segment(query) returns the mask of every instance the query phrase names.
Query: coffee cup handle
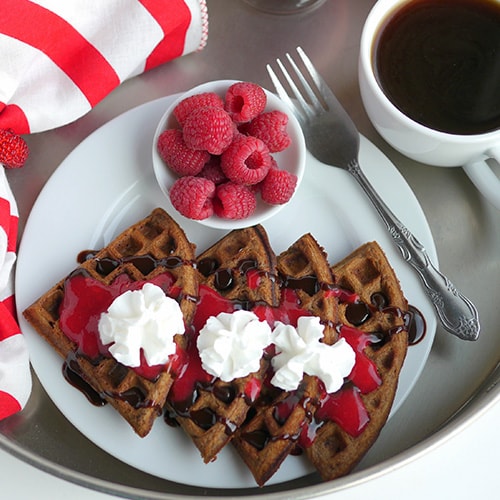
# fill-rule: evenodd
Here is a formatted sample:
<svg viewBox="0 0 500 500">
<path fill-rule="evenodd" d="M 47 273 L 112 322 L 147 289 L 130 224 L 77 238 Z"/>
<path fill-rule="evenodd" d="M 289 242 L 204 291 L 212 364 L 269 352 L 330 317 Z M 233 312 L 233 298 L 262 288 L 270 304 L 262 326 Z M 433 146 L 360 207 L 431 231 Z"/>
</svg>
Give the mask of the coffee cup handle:
<svg viewBox="0 0 500 500">
<path fill-rule="evenodd" d="M 490 158 L 494 159 L 500 164 L 500 147 L 488 151 L 486 158 L 473 161 L 463 166 L 464 170 L 472 182 L 488 201 L 500 210 L 500 180 L 485 159 Z"/>
</svg>

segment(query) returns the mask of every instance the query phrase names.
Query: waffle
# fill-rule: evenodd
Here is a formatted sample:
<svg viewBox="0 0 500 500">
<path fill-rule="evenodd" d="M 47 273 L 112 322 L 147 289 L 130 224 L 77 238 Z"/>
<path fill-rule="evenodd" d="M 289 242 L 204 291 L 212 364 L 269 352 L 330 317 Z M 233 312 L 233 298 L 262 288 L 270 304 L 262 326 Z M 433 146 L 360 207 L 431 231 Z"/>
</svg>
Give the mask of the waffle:
<svg viewBox="0 0 500 500">
<path fill-rule="evenodd" d="M 345 431 L 342 427 L 331 421 L 324 423 L 318 430 L 312 445 L 306 449 L 307 456 L 317 469 L 324 480 L 330 480 L 346 474 L 357 464 L 374 442 L 386 421 L 392 405 L 397 387 L 399 374 L 406 354 L 408 339 L 403 317 L 409 306 L 402 292 L 397 278 L 380 246 L 375 242 L 369 242 L 360 247 L 332 268 L 338 286 L 359 296 L 359 303 L 354 306 L 347 301 L 340 300 L 339 310 L 341 323 L 352 326 L 374 336 L 372 344 L 365 348 L 365 353 L 375 364 L 382 383 L 370 393 L 359 395 L 369 416 L 369 421 L 361 434 L 355 437 Z"/>
<path fill-rule="evenodd" d="M 283 461 L 295 448 L 303 429 L 309 422 L 320 392 L 318 379 L 306 375 L 296 391 L 282 391 L 269 385 L 261 398 L 252 410 L 251 415 L 232 442 L 253 475 L 258 485 L 262 486 L 278 469 Z M 332 273 L 324 251 L 310 234 L 305 234 L 278 257 L 278 270 L 282 280 L 283 289 L 292 288 L 296 291 L 301 307 L 316 316 L 320 317 L 325 327 L 325 343 L 334 343 L 337 336 L 334 326 L 339 320 L 336 297 L 327 293 L 328 287 L 333 285 Z"/>
<path fill-rule="evenodd" d="M 250 309 L 257 304 L 276 306 L 279 300 L 279 289 L 276 280 L 276 257 L 270 246 L 266 232 L 262 226 L 258 225 L 253 227 L 232 231 L 199 256 L 196 261 L 199 272 L 200 292 L 204 286 L 216 291 L 231 307 Z M 203 460 L 207 463 L 215 459 L 218 453 L 232 438 L 234 433 L 242 424 L 252 403 L 252 388 L 259 387 L 267 368 L 268 361 L 263 357 L 259 371 L 226 383 L 220 380 L 210 380 L 208 384 L 199 384 L 193 396 L 194 402 L 186 407 L 183 401 L 177 403 L 167 399 L 167 408 L 170 414 L 190 437 L 200 452 Z M 252 280 L 251 275 L 256 279 Z"/>
<path fill-rule="evenodd" d="M 88 258 L 72 273 L 62 280 L 24 311 L 25 318 L 35 329 L 66 361 L 65 366 L 71 373 L 73 379 L 78 378 L 80 389 L 86 383 L 105 401 L 110 403 L 129 423 L 138 435 L 145 436 L 150 430 L 155 419 L 161 411 L 173 380 L 173 374 L 168 370 L 164 370 L 153 380 L 140 375 L 135 371 L 119 363 L 110 357 L 100 356 L 96 359 L 90 359 L 81 352 L 78 346 L 63 333 L 60 322 L 60 308 L 69 279 L 78 274 L 90 277 L 107 287 L 117 278 L 126 274 L 132 282 L 154 279 L 166 271 L 173 276 L 173 287 L 180 292 L 178 298 L 187 326 L 192 320 L 196 306 L 195 299 L 198 293 L 198 284 L 194 264 L 194 247 L 187 239 L 182 229 L 161 209 L 155 209 L 149 216 L 127 229 L 108 245 Z M 176 335 L 175 340 L 181 348 L 185 340 L 183 335 Z"/>
</svg>

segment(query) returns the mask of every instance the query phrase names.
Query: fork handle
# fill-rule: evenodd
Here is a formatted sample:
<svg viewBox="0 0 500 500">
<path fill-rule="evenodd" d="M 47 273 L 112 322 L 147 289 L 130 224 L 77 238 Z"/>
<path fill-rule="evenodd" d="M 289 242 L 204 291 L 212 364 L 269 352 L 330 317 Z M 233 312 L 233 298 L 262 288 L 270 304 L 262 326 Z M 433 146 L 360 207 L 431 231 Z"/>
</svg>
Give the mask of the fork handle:
<svg viewBox="0 0 500 500">
<path fill-rule="evenodd" d="M 430 299 L 444 328 L 451 333 L 464 340 L 475 340 L 479 337 L 480 327 L 477 309 L 471 301 L 456 289 L 454 285 L 432 263 L 424 247 L 419 241 L 404 225 L 395 215 L 380 197 L 364 174 L 357 160 L 353 160 L 349 165 L 348 170 L 358 182 L 379 213 L 395 243 L 399 248 L 404 258 L 417 272 L 423 283 L 425 292 Z"/>
</svg>

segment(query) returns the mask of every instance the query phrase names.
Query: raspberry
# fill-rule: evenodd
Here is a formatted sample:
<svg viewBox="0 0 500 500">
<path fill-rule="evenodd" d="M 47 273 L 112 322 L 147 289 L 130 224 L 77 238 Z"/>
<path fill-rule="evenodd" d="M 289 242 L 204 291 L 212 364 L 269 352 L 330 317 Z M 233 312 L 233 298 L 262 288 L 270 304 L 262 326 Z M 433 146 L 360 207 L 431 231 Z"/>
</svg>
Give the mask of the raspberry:
<svg viewBox="0 0 500 500">
<path fill-rule="evenodd" d="M 167 165 L 177 174 L 181 176 L 190 175 L 195 175 L 199 173 L 210 158 L 210 154 L 205 151 L 196 151 L 187 147 L 183 139 L 183 135 L 181 131 L 177 129 L 168 129 L 160 134 L 157 144 L 157 149 L 160 156 Z"/>
<path fill-rule="evenodd" d="M 260 185 L 260 190 L 263 201 L 275 205 L 284 204 L 290 200 L 295 190 L 297 183 L 297 176 L 287 171 L 274 168 L 273 167 Z"/>
<path fill-rule="evenodd" d="M 278 110 L 263 113 L 253 119 L 246 129 L 246 133 L 262 140 L 266 145 L 270 152 L 277 152 L 282 151 L 288 147 L 291 143 L 291 140 L 286 130 L 286 126 L 288 122 L 288 116 L 284 113 Z"/>
<path fill-rule="evenodd" d="M 233 141 L 221 157 L 221 168 L 225 175 L 232 181 L 249 185 L 259 183 L 267 174 L 271 165 L 271 156 L 268 149 L 260 139 L 250 136 L 239 135 Z"/>
<path fill-rule="evenodd" d="M 217 185 L 227 181 L 227 178 L 223 172 L 221 168 L 220 161 L 220 156 L 212 156 L 210 160 L 206 164 L 198 175 L 199 177 L 203 177 L 212 181 Z"/>
<path fill-rule="evenodd" d="M 170 199 L 174 208 L 187 218 L 198 220 L 205 219 L 213 214 L 213 206 L 212 201 L 215 191 L 215 184 L 210 180 L 199 177 L 187 176 L 178 178 L 170 190 Z"/>
<path fill-rule="evenodd" d="M 261 191 L 261 187 L 262 185 L 271 170 L 275 169 L 279 169 L 277 162 L 273 156 L 271 154 L 271 159 L 270 168 L 264 179 L 258 183 L 254 185 L 252 185 L 252 187 L 256 193 Z"/>
<path fill-rule="evenodd" d="M 237 126 L 237 130 L 238 134 L 247 135 L 252 135 L 248 133 L 248 130 L 251 122 L 246 122 L 244 123 L 238 123 Z"/>
<path fill-rule="evenodd" d="M 214 213 L 221 218 L 232 219 L 243 219 L 251 215 L 255 210 L 257 202 L 255 195 L 249 187 L 244 185 L 231 182 L 227 182 L 217 186 L 213 205 Z"/>
<path fill-rule="evenodd" d="M 19 168 L 23 166 L 29 155 L 29 149 L 24 139 L 11 130 L 1 129 L 0 132 L 0 163 L 4 165 L 7 168 Z"/>
<path fill-rule="evenodd" d="M 183 134 L 184 140 L 188 147 L 197 150 L 205 150 L 212 154 L 217 155 L 221 154 L 231 143 L 234 136 L 235 126 L 230 117 L 223 109 L 212 106 L 205 106 L 194 110 L 188 115 L 184 123 L 183 130 Z"/>
<path fill-rule="evenodd" d="M 207 106 L 212 106 L 224 109 L 224 101 L 219 95 L 213 92 L 202 93 L 193 95 L 184 99 L 177 104 L 173 111 L 174 115 L 181 126 L 184 124 L 185 120 L 190 113 L 197 108 Z"/>
<path fill-rule="evenodd" d="M 248 122 L 263 112 L 267 102 L 267 97 L 264 90 L 257 84 L 249 82 L 238 82 L 231 85 L 226 92 L 225 101 L 225 109 L 236 123 Z"/>
</svg>

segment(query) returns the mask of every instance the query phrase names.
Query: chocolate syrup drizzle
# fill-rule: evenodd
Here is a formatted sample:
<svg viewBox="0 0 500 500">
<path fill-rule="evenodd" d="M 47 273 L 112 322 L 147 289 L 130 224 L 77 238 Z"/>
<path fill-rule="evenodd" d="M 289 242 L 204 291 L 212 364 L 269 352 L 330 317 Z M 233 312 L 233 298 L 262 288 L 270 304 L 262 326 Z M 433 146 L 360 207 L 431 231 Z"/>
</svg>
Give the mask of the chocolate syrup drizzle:
<svg viewBox="0 0 500 500">
<path fill-rule="evenodd" d="M 243 394 L 237 394 L 235 387 L 231 385 L 220 385 L 213 382 L 209 384 L 202 384 L 197 382 L 190 399 L 182 401 L 169 401 L 169 405 L 165 408 L 164 419 L 167 424 L 173 427 L 179 426 L 177 418 L 189 418 L 199 426 L 202 430 L 208 430 L 218 423 L 223 424 L 226 435 L 230 436 L 237 430 L 238 425 L 229 419 L 221 416 L 208 407 L 197 410 L 190 410 L 190 407 L 195 403 L 199 396 L 201 391 L 208 391 L 213 393 L 215 397 L 227 405 L 231 404 L 236 397 L 245 397 Z M 246 399 L 249 406 L 251 403 L 247 397 Z"/>
<path fill-rule="evenodd" d="M 87 357 L 76 352 L 72 352 L 67 357 L 63 365 L 62 369 L 64 377 L 70 384 L 79 390 L 86 397 L 89 402 L 95 406 L 103 406 L 107 404 L 107 399 L 112 398 L 126 402 L 135 409 L 148 408 L 156 407 L 159 414 L 161 414 L 162 409 L 155 401 L 148 399 L 144 390 L 138 386 L 132 387 L 123 392 L 111 391 L 98 392 L 85 380 L 78 361 L 78 357 L 88 360 L 94 364 L 98 364 L 98 360 L 91 360 Z M 124 372 L 128 370 L 124 365 L 118 362 L 114 370 L 115 372 L 122 371 Z M 116 385 L 120 382 L 116 381 Z M 101 361 L 105 358 L 100 358 Z"/>
<path fill-rule="evenodd" d="M 110 257 L 105 257 L 96 259 L 96 271 L 103 276 L 107 276 L 121 265 L 126 264 L 131 264 L 136 267 L 145 277 L 158 268 L 174 269 L 186 264 L 191 265 L 195 265 L 190 261 L 186 261 L 177 256 L 170 256 L 160 259 L 158 259 L 149 254 L 142 255 L 123 257 L 119 259 L 115 259 Z M 86 250 L 79 253 L 76 261 L 81 264 L 86 261 L 95 258 L 97 252 L 92 250 Z"/>
</svg>

